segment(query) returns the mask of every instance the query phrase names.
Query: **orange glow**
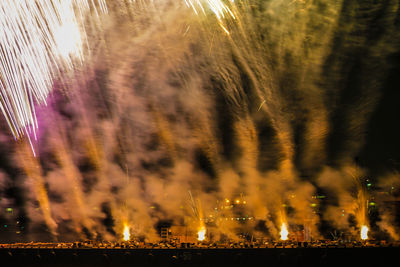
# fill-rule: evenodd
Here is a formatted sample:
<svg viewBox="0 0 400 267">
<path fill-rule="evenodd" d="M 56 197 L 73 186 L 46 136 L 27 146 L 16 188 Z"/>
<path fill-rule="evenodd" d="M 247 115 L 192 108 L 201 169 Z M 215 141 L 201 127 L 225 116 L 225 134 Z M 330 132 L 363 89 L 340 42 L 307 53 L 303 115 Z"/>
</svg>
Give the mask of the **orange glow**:
<svg viewBox="0 0 400 267">
<path fill-rule="evenodd" d="M 289 233 L 287 227 L 285 223 L 282 223 L 280 234 L 281 237 L 279 238 L 282 240 L 286 240 L 288 239 L 288 235 Z"/>
<path fill-rule="evenodd" d="M 198 240 L 200 241 L 204 241 L 206 237 L 205 238 L 206 232 L 206 228 L 203 226 L 201 226 L 198 232 Z"/>
<path fill-rule="evenodd" d="M 130 235 L 129 226 L 126 224 L 124 224 L 123 236 L 123 240 L 126 241 L 128 241 L 130 239 Z"/>
<path fill-rule="evenodd" d="M 367 240 L 368 238 L 368 234 L 369 228 L 365 225 L 364 224 L 361 228 L 361 239 L 363 240 Z"/>
</svg>

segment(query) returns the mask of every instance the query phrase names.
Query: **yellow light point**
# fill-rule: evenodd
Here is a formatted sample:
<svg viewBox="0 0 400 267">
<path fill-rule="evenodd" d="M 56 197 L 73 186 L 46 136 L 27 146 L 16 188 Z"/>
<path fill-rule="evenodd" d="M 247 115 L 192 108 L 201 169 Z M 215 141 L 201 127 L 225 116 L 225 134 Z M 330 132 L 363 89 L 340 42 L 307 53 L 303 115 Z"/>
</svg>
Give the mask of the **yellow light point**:
<svg viewBox="0 0 400 267">
<path fill-rule="evenodd" d="M 286 240 L 288 239 L 288 235 L 289 233 L 287 227 L 285 223 L 282 223 L 281 227 L 280 236 L 281 236 L 280 239 L 282 240 Z"/>
<path fill-rule="evenodd" d="M 128 241 L 130 239 L 130 235 L 129 226 L 126 224 L 124 224 L 123 236 L 123 240 L 126 241 Z"/>
<path fill-rule="evenodd" d="M 239 204 L 240 202 L 240 200 L 236 200 L 236 203 Z"/>
<path fill-rule="evenodd" d="M 369 228 L 365 225 L 364 224 L 361 228 L 361 239 L 363 240 L 367 240 L 368 238 L 368 234 Z"/>
<path fill-rule="evenodd" d="M 198 240 L 200 241 L 204 241 L 206 237 L 205 238 L 206 232 L 206 228 L 203 226 L 201 226 L 200 229 L 199 228 L 197 235 L 198 233 Z"/>
</svg>

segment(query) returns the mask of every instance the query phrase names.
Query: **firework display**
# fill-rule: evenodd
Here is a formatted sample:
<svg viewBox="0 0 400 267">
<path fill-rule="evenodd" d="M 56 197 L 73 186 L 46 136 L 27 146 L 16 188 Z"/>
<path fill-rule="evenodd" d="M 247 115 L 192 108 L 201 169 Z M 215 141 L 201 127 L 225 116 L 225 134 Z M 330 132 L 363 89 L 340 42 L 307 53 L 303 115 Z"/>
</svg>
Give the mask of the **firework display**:
<svg viewBox="0 0 400 267">
<path fill-rule="evenodd" d="M 400 192 L 398 127 L 396 122 L 400 61 L 399 1 L 306 1 L 304 0 L 68 0 L 6 0 L 0 2 L 0 107 L 2 111 L 0 138 L 0 242 L 4 249 L 13 248 L 13 242 L 24 248 L 43 245 L 43 249 L 72 248 L 144 249 L 161 248 L 202 248 L 361 247 L 386 247 L 399 241 Z"/>
</svg>

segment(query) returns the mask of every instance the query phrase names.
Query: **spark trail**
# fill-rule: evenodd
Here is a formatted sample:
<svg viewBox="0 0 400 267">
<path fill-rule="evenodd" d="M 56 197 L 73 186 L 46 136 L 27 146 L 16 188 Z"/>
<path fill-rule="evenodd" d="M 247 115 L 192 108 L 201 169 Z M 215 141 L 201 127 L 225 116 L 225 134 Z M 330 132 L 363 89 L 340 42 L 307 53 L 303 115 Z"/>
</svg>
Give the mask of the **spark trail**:
<svg viewBox="0 0 400 267">
<path fill-rule="evenodd" d="M 84 60 L 84 49 L 88 41 L 83 30 L 87 12 L 93 10 L 96 14 L 107 12 L 105 0 L 90 1 L 86 0 L 45 0 L 41 1 L 27 0 L 6 0 L 0 2 L 0 107 L 3 114 L 6 119 L 13 136 L 17 139 L 25 135 L 29 138 L 36 135 L 38 124 L 36 117 L 35 104 L 46 104 L 46 99 L 52 90 L 54 80 L 65 78 L 67 73 L 74 69 L 75 64 L 81 65 Z"/>
</svg>

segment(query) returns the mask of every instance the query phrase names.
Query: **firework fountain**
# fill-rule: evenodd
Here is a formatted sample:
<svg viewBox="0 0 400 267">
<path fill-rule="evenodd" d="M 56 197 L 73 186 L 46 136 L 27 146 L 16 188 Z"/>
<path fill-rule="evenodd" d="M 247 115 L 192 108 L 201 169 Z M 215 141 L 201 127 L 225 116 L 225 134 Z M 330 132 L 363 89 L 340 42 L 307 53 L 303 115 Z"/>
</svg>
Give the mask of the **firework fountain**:
<svg viewBox="0 0 400 267">
<path fill-rule="evenodd" d="M 53 82 L 57 79 L 67 78 L 66 72 L 71 71 L 76 63 L 81 65 L 84 58 L 85 44 L 87 40 L 82 29 L 88 13 L 93 9 L 96 14 L 107 11 L 105 2 L 101 0 L 95 5 L 86 0 L 52 1 L 48 0 L 39 2 L 22 0 L 20 1 L 2 1 L 0 5 L 1 20 L 0 18 L 1 32 L 0 74 L 1 80 L 0 86 L 1 100 L 0 107 L 14 137 L 19 138 L 26 133 L 29 139 L 31 135 L 35 137 L 38 126 L 36 117 L 35 104 L 45 104 L 47 98 L 53 87 Z"/>
</svg>

